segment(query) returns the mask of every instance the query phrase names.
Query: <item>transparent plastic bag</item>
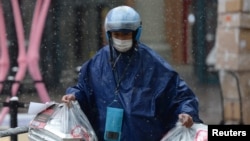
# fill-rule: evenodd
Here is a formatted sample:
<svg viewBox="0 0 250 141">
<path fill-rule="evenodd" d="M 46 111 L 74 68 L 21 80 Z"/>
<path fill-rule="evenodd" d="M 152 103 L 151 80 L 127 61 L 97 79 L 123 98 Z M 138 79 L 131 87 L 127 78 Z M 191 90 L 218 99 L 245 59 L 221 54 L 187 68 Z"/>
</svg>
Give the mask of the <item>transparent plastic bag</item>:
<svg viewBox="0 0 250 141">
<path fill-rule="evenodd" d="M 168 132 L 161 140 L 162 141 L 208 141 L 208 126 L 206 124 L 198 123 L 194 123 L 191 128 L 187 128 L 184 126 L 179 122 L 177 122 L 175 127 Z"/>
<path fill-rule="evenodd" d="M 39 140 L 48 141 L 97 141 L 97 138 L 95 133 L 89 121 L 86 116 L 82 111 L 77 101 L 73 101 L 70 107 L 69 107 L 64 103 L 59 104 L 57 103 L 49 107 L 45 110 L 40 113 L 31 121 L 29 131 L 29 137 L 30 141 L 41 141 Z"/>
</svg>

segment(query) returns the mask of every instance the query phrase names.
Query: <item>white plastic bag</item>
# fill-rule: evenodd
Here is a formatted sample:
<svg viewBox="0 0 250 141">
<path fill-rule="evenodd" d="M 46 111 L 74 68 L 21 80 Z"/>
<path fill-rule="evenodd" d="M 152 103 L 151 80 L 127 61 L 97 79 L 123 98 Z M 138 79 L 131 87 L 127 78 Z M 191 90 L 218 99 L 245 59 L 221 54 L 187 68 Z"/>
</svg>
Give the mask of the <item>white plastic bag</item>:
<svg viewBox="0 0 250 141">
<path fill-rule="evenodd" d="M 187 128 L 184 126 L 179 122 L 177 122 L 175 127 L 168 132 L 161 140 L 162 141 L 207 141 L 208 139 L 208 126 L 206 124 L 198 123 L 194 123 L 191 128 Z"/>
<path fill-rule="evenodd" d="M 95 133 L 85 114 L 82 111 L 77 101 L 74 101 L 69 108 L 65 103 L 61 103 L 61 104 L 56 103 L 49 107 L 45 110 L 40 113 L 38 113 L 36 117 L 31 121 L 29 129 L 29 140 L 32 141 L 41 141 L 39 140 L 48 141 L 97 141 L 97 138 Z"/>
</svg>

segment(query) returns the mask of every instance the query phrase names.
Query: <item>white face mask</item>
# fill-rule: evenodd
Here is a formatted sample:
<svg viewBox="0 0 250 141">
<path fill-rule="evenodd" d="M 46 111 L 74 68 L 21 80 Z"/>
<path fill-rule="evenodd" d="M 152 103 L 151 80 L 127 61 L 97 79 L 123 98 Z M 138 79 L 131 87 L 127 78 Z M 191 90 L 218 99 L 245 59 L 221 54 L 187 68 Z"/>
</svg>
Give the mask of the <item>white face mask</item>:
<svg viewBox="0 0 250 141">
<path fill-rule="evenodd" d="M 122 40 L 112 37 L 113 43 L 114 48 L 120 52 L 125 52 L 129 50 L 132 46 L 132 39 L 128 40 Z"/>
</svg>

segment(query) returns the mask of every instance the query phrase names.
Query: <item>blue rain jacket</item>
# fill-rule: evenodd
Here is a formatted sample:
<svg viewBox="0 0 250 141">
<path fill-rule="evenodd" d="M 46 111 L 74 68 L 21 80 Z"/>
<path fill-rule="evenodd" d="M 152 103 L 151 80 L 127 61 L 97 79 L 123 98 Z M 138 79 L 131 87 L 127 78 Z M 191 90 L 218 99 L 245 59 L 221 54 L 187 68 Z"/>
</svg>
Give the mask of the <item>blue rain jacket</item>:
<svg viewBox="0 0 250 141">
<path fill-rule="evenodd" d="M 108 45 L 99 50 L 90 60 L 83 64 L 79 74 L 78 83 L 74 86 L 70 87 L 66 90 L 66 94 L 74 93 L 82 109 L 87 116 L 95 131 L 99 140 L 100 141 L 104 140 L 104 135 L 106 115 L 106 108 L 116 99 L 117 99 L 124 111 L 121 138 L 122 141 L 158 141 L 174 126 L 178 119 L 178 114 L 183 113 L 187 113 L 193 117 L 194 122 L 203 122 L 199 119 L 198 106 L 198 99 L 187 85 L 180 77 L 176 71 L 174 71 L 168 63 L 151 49 L 143 44 L 139 44 L 135 50 L 119 55 L 114 54 L 114 70 L 113 72 L 110 60 L 110 50 Z M 115 97 L 117 93 L 117 98 Z"/>
</svg>

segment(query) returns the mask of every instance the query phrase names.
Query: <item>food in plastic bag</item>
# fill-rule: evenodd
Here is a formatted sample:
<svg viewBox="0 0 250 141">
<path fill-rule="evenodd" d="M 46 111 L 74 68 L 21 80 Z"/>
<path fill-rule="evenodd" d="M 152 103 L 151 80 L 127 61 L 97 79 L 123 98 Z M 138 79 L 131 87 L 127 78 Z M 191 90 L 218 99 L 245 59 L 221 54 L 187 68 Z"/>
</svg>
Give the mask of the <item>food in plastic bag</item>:
<svg viewBox="0 0 250 141">
<path fill-rule="evenodd" d="M 208 141 L 208 126 L 206 124 L 200 123 L 194 123 L 191 128 L 188 128 L 184 126 L 183 127 L 181 122 L 177 122 L 175 127 L 168 132 L 161 140 L 162 141 Z"/>
<path fill-rule="evenodd" d="M 73 101 L 70 107 L 65 104 L 67 103 L 60 103 L 62 104 L 57 103 L 53 104 L 45 110 L 37 114 L 34 119 L 30 122 L 28 136 L 30 141 L 97 141 L 97 138 L 95 133 L 89 121 L 86 116 L 82 111 L 77 101 Z"/>
</svg>

